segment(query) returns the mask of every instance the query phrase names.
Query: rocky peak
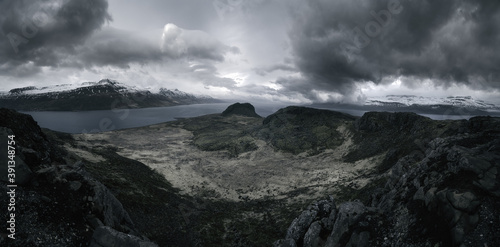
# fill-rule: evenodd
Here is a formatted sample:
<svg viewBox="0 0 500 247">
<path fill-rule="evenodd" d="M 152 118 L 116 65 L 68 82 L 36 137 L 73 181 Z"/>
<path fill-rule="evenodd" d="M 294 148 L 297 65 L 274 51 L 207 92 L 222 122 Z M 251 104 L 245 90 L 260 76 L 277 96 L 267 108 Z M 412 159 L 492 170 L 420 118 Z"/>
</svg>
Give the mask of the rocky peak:
<svg viewBox="0 0 500 247">
<path fill-rule="evenodd" d="M 227 108 L 227 109 L 223 111 L 222 116 L 228 116 L 235 115 L 251 117 L 262 118 L 255 111 L 255 110 L 254 106 L 249 103 L 236 103 L 231 105 Z"/>
<path fill-rule="evenodd" d="M 115 81 L 113 81 L 109 79 L 104 79 L 100 80 L 97 84 L 104 84 L 115 85 L 118 83 Z"/>
</svg>

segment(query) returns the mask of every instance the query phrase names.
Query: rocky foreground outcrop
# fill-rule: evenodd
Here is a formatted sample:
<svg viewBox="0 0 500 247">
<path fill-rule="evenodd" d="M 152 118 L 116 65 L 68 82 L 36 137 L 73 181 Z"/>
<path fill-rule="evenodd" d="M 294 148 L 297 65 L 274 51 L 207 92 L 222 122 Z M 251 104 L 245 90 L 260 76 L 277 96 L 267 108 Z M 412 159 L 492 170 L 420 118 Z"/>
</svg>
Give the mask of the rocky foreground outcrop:
<svg viewBox="0 0 500 247">
<path fill-rule="evenodd" d="M 72 163 L 64 159 L 64 151 L 51 143 L 31 116 L 3 108 L 0 111 L 0 131 L 1 149 L 5 151 L 0 154 L 1 165 L 0 194 L 5 195 L 13 189 L 6 186 L 14 183 L 7 180 L 7 146 L 8 135 L 15 135 L 15 185 L 16 183 L 14 210 L 2 210 L 0 221 L 5 222 L 12 220 L 11 213 L 15 214 L 14 230 L 7 231 L 3 228 L 0 235 L 0 245 L 5 246 L 89 246 L 103 247 L 108 246 L 157 246 L 150 242 L 137 231 L 130 217 L 121 204 L 105 186 L 87 173 L 80 162 Z M 6 206 L 13 201 L 2 195 L 1 204 Z"/>
<path fill-rule="evenodd" d="M 387 181 L 383 187 L 375 188 L 371 191 L 371 197 L 363 202 L 357 201 L 346 202 L 336 205 L 333 198 L 313 203 L 292 222 L 284 238 L 275 242 L 273 246 L 500 246 L 500 181 L 498 175 L 500 167 L 500 119 L 485 117 L 477 117 L 467 121 L 460 122 L 458 133 L 444 138 L 437 138 L 429 142 L 426 149 L 416 149 L 399 159 L 382 177 Z M 376 123 L 366 119 L 357 122 L 358 127 L 373 130 L 378 130 L 383 123 L 378 115 Z M 401 119 L 393 115 L 382 119 Z M 423 121 L 418 117 L 408 122 Z"/>
</svg>

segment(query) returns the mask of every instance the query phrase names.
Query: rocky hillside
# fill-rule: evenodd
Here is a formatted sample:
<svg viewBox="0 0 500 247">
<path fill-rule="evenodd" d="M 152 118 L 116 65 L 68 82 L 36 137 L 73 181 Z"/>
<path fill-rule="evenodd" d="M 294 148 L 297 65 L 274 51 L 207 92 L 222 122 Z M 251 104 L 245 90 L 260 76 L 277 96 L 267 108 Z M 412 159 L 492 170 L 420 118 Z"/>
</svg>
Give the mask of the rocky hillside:
<svg viewBox="0 0 500 247">
<path fill-rule="evenodd" d="M 0 190 L 3 195 L 1 200 L 3 205 L 9 205 L 9 211 L 6 206 L 0 215 L 1 222 L 14 222 L 9 224 L 10 230 L 5 227 L 0 231 L 0 245 L 5 246 L 90 246 L 137 246 L 157 246 L 138 232 L 128 213 L 124 209 L 122 205 L 108 189 L 83 169 L 83 163 L 67 160 L 68 153 L 57 144 L 50 141 L 31 116 L 18 113 L 4 108 L 0 108 L 0 127 L 1 149 L 6 151 L 0 153 L 1 167 Z M 11 160 L 7 155 L 7 144 L 8 136 L 13 136 L 15 151 L 15 165 L 15 181 L 7 180 L 7 160 Z M 18 185 L 13 188 L 6 185 Z"/>
<path fill-rule="evenodd" d="M 442 138 L 435 138 L 431 133 L 424 136 L 433 140 L 416 146 L 392 164 L 383 177 L 384 183 L 377 187 L 369 188 L 355 196 L 356 200 L 337 204 L 333 197 L 313 203 L 292 222 L 287 231 L 284 239 L 275 242 L 273 246 L 496 246 L 500 244 L 500 199 L 500 182 L 497 171 L 500 167 L 500 119 L 485 117 L 478 117 L 470 120 L 458 123 L 453 127 L 454 133 Z M 403 118 L 399 114 L 377 113 L 370 113 L 356 121 L 356 126 L 370 141 L 379 137 L 369 136 L 369 132 L 381 132 L 402 129 L 410 135 L 414 135 L 419 131 L 429 131 L 428 127 L 419 129 L 418 126 L 428 126 L 420 121 L 427 121 L 411 114 Z"/>
<path fill-rule="evenodd" d="M 29 87 L 12 89 L 8 93 L 0 94 L 0 107 L 4 107 L 24 111 L 78 111 L 101 110 L 107 110 L 119 108 L 142 108 L 192 104 L 207 103 L 214 103 L 219 101 L 207 96 L 197 96 L 177 90 L 171 90 L 163 88 L 157 93 L 153 93 L 147 90 L 141 90 L 107 79 L 96 82 L 89 82 L 76 85 L 66 84 L 40 88 L 34 87 Z"/>
<path fill-rule="evenodd" d="M 18 197 L 20 212 L 16 219 L 16 240 L 12 241 L 4 229 L 1 233 L 0 243 L 15 246 L 155 246 L 242 246 L 496 246 L 500 244 L 500 198 L 500 186 L 497 169 L 500 164 L 500 118 L 480 117 L 457 121 L 437 121 L 412 113 L 368 112 L 360 118 L 341 113 L 302 107 L 286 107 L 265 118 L 257 117 L 251 104 L 234 104 L 223 113 L 186 119 L 139 128 L 93 134 L 66 134 L 40 129 L 31 117 L 4 109 L 0 111 L 1 136 L 16 134 Z M 3 193 L 7 192 L 8 181 L 2 180 Z M 8 221 L 8 214 L 2 214 L 2 221 Z"/>
</svg>

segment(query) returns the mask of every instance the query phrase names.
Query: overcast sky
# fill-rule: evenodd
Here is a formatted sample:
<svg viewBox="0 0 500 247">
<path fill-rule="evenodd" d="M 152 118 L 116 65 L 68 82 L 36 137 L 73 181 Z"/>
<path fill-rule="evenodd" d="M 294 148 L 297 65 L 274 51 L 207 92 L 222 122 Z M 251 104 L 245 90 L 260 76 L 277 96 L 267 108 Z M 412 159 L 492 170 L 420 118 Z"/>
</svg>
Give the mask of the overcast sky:
<svg viewBox="0 0 500 247">
<path fill-rule="evenodd" d="M 366 97 L 394 94 L 408 94 L 424 96 L 451 96 L 466 95 L 496 103 L 500 102 L 500 0 L 483 1 L 463 0 L 452 1 L 410 0 L 154 0 L 145 1 L 125 0 L 40 0 L 0 0 L 0 92 L 22 86 L 38 86 L 95 81 L 105 78 L 115 79 L 123 83 L 153 90 L 163 87 L 225 99 L 267 100 L 294 103 L 327 102 L 363 102 Z"/>
</svg>

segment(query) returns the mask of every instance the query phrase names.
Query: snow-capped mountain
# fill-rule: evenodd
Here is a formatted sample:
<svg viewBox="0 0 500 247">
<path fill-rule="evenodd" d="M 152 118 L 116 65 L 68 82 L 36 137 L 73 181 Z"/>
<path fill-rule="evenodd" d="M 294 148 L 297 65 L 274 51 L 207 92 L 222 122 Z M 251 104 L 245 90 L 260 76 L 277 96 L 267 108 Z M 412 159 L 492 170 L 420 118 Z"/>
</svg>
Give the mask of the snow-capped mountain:
<svg viewBox="0 0 500 247">
<path fill-rule="evenodd" d="M 475 99 L 470 96 L 452 96 L 444 98 L 432 97 L 417 96 L 411 95 L 388 95 L 384 97 L 375 97 L 367 99 L 365 103 L 366 106 L 387 106 L 396 107 L 425 106 L 448 106 L 477 109 L 486 110 L 490 109 L 494 110 L 500 108 L 493 104 L 488 103 L 484 101 Z"/>
<path fill-rule="evenodd" d="M 7 92 L 0 93 L 0 107 L 5 107 L 18 110 L 31 111 L 56 111 L 60 110 L 71 111 L 100 110 L 119 108 L 141 108 L 180 105 L 202 103 L 213 103 L 219 101 L 207 96 L 198 96 L 177 90 L 178 89 L 171 90 L 162 88 L 159 93 L 153 93 L 148 90 L 139 89 L 135 87 L 126 85 L 113 80 L 105 79 L 98 82 L 86 82 L 78 84 L 62 84 L 53 86 L 39 87 L 33 86 L 13 89 Z"/>
</svg>

